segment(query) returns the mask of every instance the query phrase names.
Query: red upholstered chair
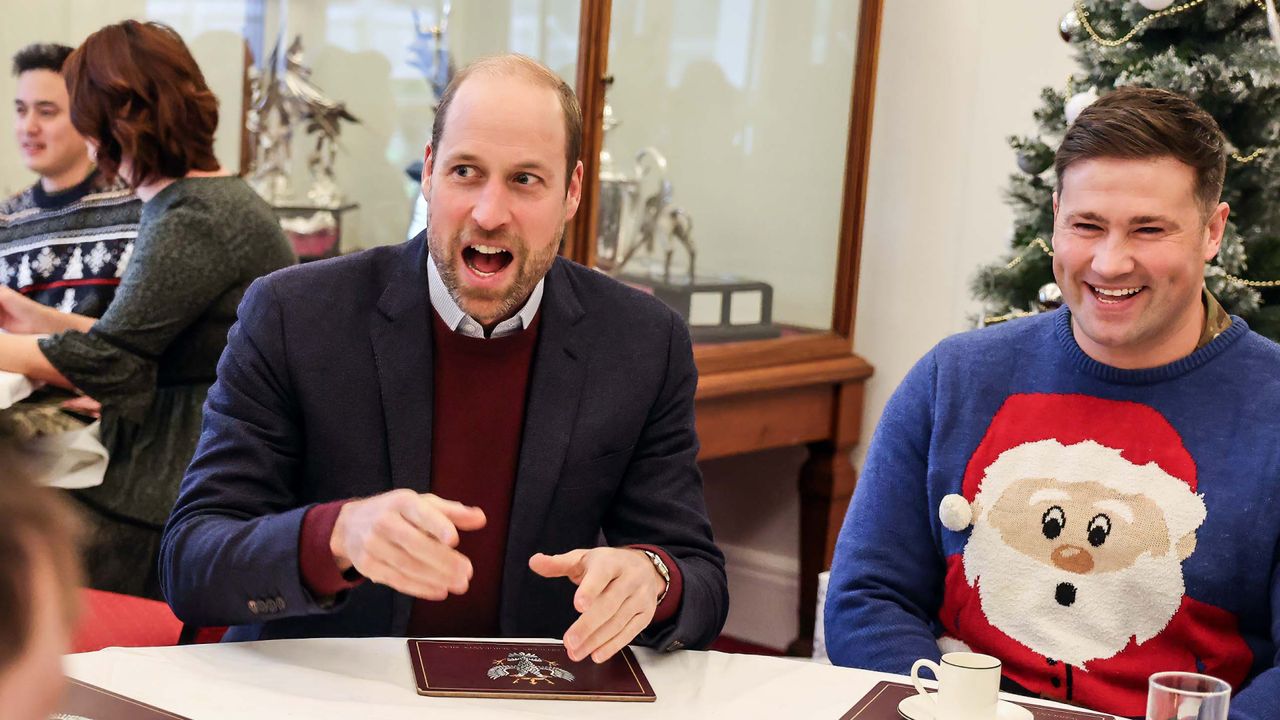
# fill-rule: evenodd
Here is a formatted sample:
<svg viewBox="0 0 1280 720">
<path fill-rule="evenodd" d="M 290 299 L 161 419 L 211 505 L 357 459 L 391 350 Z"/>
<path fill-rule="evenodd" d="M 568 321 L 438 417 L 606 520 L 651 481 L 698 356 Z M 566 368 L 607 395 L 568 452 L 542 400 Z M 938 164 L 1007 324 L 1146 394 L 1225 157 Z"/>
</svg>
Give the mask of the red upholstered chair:
<svg viewBox="0 0 1280 720">
<path fill-rule="evenodd" d="M 71 652 L 89 652 L 112 646 L 125 647 L 163 646 L 177 645 L 183 625 L 164 602 L 90 589 L 84 589 L 81 596 L 82 608 L 79 624 L 73 635 Z"/>
</svg>

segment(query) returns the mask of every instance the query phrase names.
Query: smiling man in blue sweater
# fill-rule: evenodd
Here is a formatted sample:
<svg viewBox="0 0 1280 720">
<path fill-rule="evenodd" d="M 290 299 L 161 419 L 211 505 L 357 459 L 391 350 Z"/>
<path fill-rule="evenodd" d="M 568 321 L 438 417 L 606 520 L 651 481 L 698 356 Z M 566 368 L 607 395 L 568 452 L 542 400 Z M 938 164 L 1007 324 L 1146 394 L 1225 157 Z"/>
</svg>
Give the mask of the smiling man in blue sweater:
<svg viewBox="0 0 1280 720">
<path fill-rule="evenodd" d="M 1275 668 L 1280 594 L 1276 571 L 1280 532 L 1276 490 L 1280 475 L 1280 348 L 1228 314 L 1204 288 L 1203 268 L 1218 252 L 1230 208 L 1220 200 L 1225 168 L 1225 140 L 1214 119 L 1181 96 L 1159 90 L 1121 87 L 1097 101 L 1070 126 L 1057 152 L 1052 266 L 1066 306 L 1054 312 L 944 339 L 912 369 L 885 408 L 837 546 L 824 618 L 829 654 L 839 664 L 906 674 L 915 659 L 965 647 L 1002 658 L 1005 687 L 1121 715 L 1143 715 L 1149 674 L 1169 670 L 1201 672 L 1223 678 L 1235 688 L 1232 719 L 1280 718 L 1280 669 Z"/>
</svg>

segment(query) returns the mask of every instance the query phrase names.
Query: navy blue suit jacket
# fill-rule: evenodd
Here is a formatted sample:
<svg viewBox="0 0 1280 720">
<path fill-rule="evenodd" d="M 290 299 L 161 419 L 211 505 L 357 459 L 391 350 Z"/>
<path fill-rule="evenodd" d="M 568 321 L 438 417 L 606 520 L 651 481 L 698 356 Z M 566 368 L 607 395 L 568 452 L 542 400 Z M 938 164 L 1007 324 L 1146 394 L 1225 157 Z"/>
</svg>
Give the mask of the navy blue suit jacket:
<svg viewBox="0 0 1280 720">
<path fill-rule="evenodd" d="M 413 598 L 369 582 L 343 593 L 334 601 L 314 597 L 301 582 L 298 560 L 299 528 L 307 508 L 326 501 L 377 494 L 396 488 L 430 491 L 432 424 L 449 418 L 432 418 L 432 321 L 425 262 L 430 262 L 423 234 L 407 243 L 280 271 L 254 282 L 242 301 L 206 405 L 202 435 L 163 535 L 159 570 L 165 595 L 181 620 L 203 626 L 232 625 L 227 639 L 404 635 Z M 695 459 L 698 447 L 694 424 L 696 374 L 687 327 L 661 302 L 591 270 L 558 258 L 547 275 L 531 375 L 503 575 L 499 625 L 504 636 L 560 636 L 576 618 L 570 581 L 537 577 L 526 565 L 530 555 L 607 545 L 659 545 L 676 560 L 684 579 L 682 602 L 676 617 L 641 634 L 639 642 L 665 649 L 706 646 L 718 633 L 727 615 L 727 586 L 722 555 L 713 542 Z"/>
</svg>

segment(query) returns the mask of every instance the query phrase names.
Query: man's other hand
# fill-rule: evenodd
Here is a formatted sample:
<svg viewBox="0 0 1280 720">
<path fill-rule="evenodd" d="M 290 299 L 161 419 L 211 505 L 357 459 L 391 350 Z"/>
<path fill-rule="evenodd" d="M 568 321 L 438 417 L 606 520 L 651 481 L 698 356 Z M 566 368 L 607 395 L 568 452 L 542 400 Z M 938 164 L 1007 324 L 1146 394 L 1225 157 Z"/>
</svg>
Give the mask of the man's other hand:
<svg viewBox="0 0 1280 720">
<path fill-rule="evenodd" d="M 352 567 L 367 579 L 412 596 L 430 600 L 444 600 L 450 593 L 460 595 L 466 592 L 473 572 L 470 560 L 455 549 L 459 541 L 459 531 L 479 530 L 487 521 L 482 510 L 430 494 L 419 494 L 407 489 L 398 489 L 389 492 L 347 503 L 341 508 L 330 539 L 330 549 L 340 569 L 344 571 Z"/>
<path fill-rule="evenodd" d="M 566 577 L 579 586 L 574 598 L 575 609 L 582 615 L 566 632 L 563 639 L 570 658 L 577 662 L 589 655 L 595 663 L 602 663 L 624 647 L 649 625 L 654 615 L 658 600 L 667 586 L 648 557 L 638 549 L 601 547 L 590 549 L 581 549 L 558 555 L 536 554 L 530 558 L 529 567 L 544 578 Z"/>
</svg>

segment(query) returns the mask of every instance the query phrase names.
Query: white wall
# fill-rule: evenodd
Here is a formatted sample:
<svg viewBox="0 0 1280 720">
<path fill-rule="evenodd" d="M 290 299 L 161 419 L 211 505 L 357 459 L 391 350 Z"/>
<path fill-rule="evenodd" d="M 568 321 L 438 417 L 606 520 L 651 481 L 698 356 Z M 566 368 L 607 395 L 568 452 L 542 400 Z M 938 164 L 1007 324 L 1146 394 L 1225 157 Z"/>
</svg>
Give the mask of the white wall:
<svg viewBox="0 0 1280 720">
<path fill-rule="evenodd" d="M 1001 199 L 1007 175 L 1018 170 L 1004 137 L 1036 130 L 1032 117 L 1042 86 L 1062 84 L 1075 66 L 1056 26 L 1070 3 L 1020 0 L 885 0 L 866 215 L 863 238 L 855 349 L 875 366 L 876 373 L 867 386 L 863 442 L 854 459 L 858 466 L 885 402 L 914 362 L 943 336 L 969 328 L 967 316 L 978 313 L 967 286 L 974 269 L 1005 251 L 1012 215 Z M 717 534 L 730 559 L 731 608 L 728 633 L 774 647 L 781 647 L 795 635 L 795 587 L 787 582 L 797 568 L 798 508 L 794 479 L 804 453 L 781 451 L 705 464 L 707 493 Z"/>
</svg>

